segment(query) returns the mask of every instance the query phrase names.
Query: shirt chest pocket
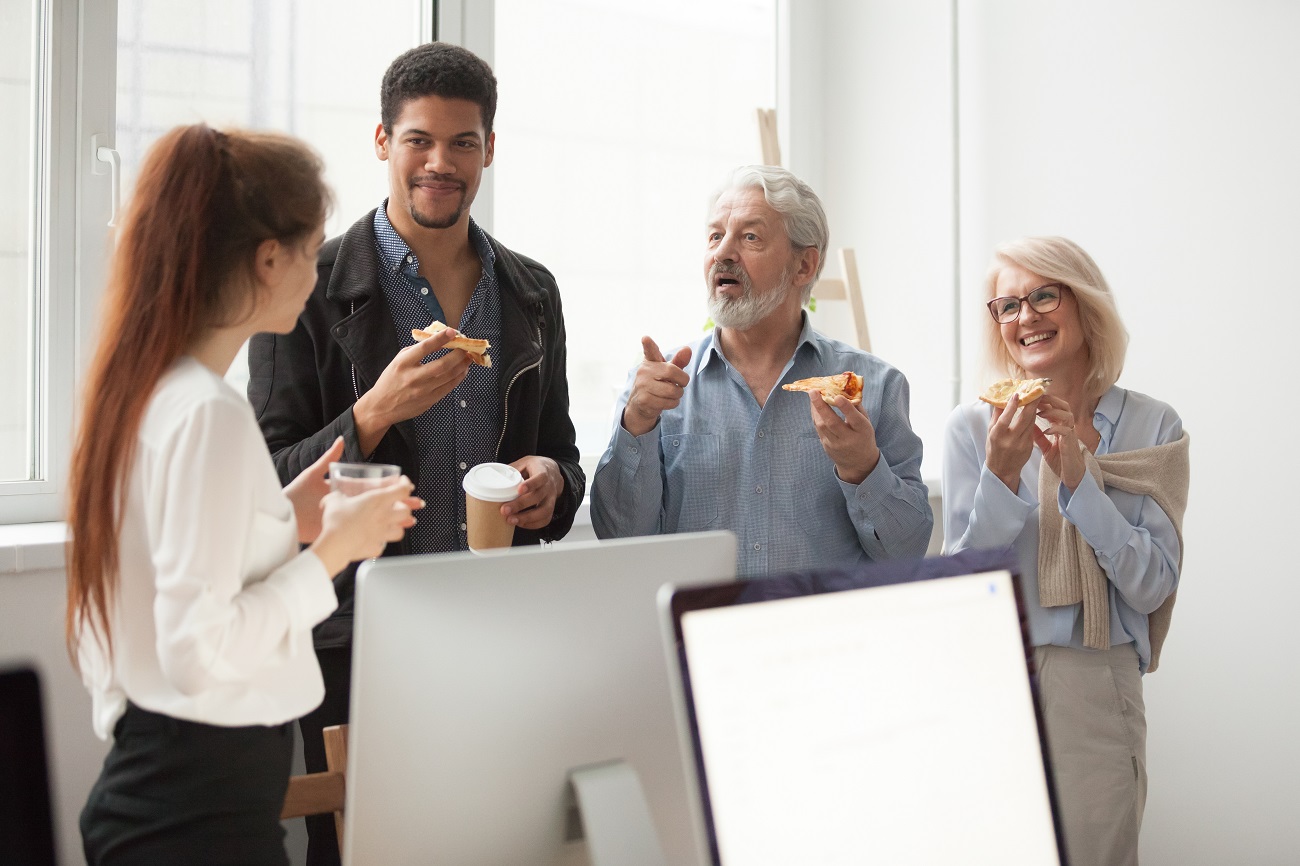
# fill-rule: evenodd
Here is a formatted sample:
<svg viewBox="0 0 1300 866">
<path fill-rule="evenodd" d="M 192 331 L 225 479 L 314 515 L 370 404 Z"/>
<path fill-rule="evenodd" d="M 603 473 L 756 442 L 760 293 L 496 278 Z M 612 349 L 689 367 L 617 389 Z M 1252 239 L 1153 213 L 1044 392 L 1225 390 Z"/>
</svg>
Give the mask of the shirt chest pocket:
<svg viewBox="0 0 1300 866">
<path fill-rule="evenodd" d="M 806 536 L 813 539 L 842 539 L 846 530 L 847 512 L 833 464 L 816 436 L 802 436 L 792 441 L 792 458 L 789 464 L 794 476 L 789 480 L 792 495 L 790 499 L 794 519 Z"/>
<path fill-rule="evenodd" d="M 719 519 L 719 499 L 727 494 L 722 485 L 722 446 L 720 437 L 714 434 L 691 434 L 680 433 L 662 435 L 661 442 L 666 478 L 668 482 L 668 511 L 670 518 L 676 504 L 676 526 L 665 527 L 672 531 L 684 532 L 705 530 L 715 526 Z"/>
</svg>

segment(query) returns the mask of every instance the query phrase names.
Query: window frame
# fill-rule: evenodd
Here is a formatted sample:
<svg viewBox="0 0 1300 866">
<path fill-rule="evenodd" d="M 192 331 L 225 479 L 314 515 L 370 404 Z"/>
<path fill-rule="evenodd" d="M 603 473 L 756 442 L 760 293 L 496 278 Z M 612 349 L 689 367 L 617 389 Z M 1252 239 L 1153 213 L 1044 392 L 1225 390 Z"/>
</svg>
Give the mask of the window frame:
<svg viewBox="0 0 1300 866">
<path fill-rule="evenodd" d="M 35 300 L 31 307 L 33 392 L 28 408 L 34 439 L 32 449 L 35 480 L 0 482 L 0 524 L 58 521 L 63 518 L 78 380 L 96 297 L 84 289 L 96 283 L 85 276 L 101 274 L 105 258 L 110 176 L 89 178 L 89 127 L 112 129 L 114 72 L 111 62 L 116 0 L 34 0 L 32 170 L 33 207 L 29 274 L 34 278 Z"/>
</svg>

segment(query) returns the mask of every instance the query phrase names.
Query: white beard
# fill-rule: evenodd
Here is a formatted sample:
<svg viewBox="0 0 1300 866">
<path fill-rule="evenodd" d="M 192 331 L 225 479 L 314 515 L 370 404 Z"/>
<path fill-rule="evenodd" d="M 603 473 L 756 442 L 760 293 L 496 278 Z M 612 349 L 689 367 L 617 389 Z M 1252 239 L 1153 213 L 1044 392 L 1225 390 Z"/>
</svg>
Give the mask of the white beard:
<svg viewBox="0 0 1300 866">
<path fill-rule="evenodd" d="M 778 287 L 763 293 L 756 291 L 747 273 L 740 269 L 723 269 L 716 266 L 710 270 L 707 287 L 709 313 L 715 325 L 736 330 L 746 330 L 755 326 L 776 311 L 782 304 L 791 288 L 788 284 L 790 273 L 783 273 Z M 737 298 L 722 298 L 713 289 L 715 269 L 735 277 L 743 289 L 741 296 Z"/>
</svg>

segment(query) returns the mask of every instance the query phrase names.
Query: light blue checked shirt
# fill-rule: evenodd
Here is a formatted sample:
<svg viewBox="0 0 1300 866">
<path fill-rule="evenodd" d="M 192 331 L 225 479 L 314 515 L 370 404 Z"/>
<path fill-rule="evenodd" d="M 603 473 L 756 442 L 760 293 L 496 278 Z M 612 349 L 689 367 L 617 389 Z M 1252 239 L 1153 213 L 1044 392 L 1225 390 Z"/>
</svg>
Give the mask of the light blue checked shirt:
<svg viewBox="0 0 1300 866">
<path fill-rule="evenodd" d="M 744 379 L 727 361 L 711 333 L 694 346 L 687 372 L 691 378 L 678 407 L 663 413 L 655 429 L 634 438 L 620 423 L 635 371 L 617 404 L 613 437 L 596 470 L 591 487 L 591 516 L 596 535 L 603 538 L 728 529 L 739 537 L 738 573 L 748 576 L 925 554 L 934 521 L 921 475 L 922 444 L 909 425 L 909 387 L 902 373 L 874 356 L 814 332 L 805 313 L 798 346 L 761 410 Z M 873 424 L 881 458 L 875 469 L 858 485 L 842 482 L 822 447 L 812 421 L 807 393 L 782 391 L 778 385 L 803 378 L 835 374 L 849 369 L 863 376 L 863 407 Z"/>
</svg>

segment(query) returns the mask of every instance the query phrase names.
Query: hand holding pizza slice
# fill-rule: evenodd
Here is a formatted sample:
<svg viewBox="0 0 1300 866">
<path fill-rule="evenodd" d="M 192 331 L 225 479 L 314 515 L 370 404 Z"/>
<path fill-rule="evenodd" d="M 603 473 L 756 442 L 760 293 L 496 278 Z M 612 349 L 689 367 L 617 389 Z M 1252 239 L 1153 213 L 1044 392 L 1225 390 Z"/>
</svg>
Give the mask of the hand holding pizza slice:
<svg viewBox="0 0 1300 866">
<path fill-rule="evenodd" d="M 980 400 L 999 408 L 1005 408 L 1010 398 L 1013 394 L 1019 397 L 1018 405 L 1024 406 L 1041 398 L 1046 392 L 1046 386 L 1051 382 L 1051 378 L 1022 379 L 1008 378 L 994 383 L 988 387 L 984 393 L 979 396 Z"/>
<path fill-rule="evenodd" d="M 862 376 L 850 371 L 831 376 L 806 378 L 782 385 L 782 390 L 807 392 L 820 391 L 823 399 L 827 404 L 834 405 L 836 396 L 843 395 L 851 404 L 861 405 L 863 382 Z"/>
<path fill-rule="evenodd" d="M 492 358 L 486 354 L 490 348 L 490 340 L 473 339 L 458 335 L 447 342 L 445 348 L 452 349 L 461 349 L 467 353 L 472 363 L 485 367 L 492 367 Z M 412 329 L 411 334 L 418 343 L 449 327 L 444 323 L 436 320 L 423 329 Z"/>
<path fill-rule="evenodd" d="M 842 481 L 852 484 L 860 484 L 874 470 L 880 459 L 880 452 L 871 420 L 862 408 L 863 382 L 861 375 L 848 371 L 836 375 L 803 379 L 781 386 L 786 391 L 820 392 L 822 400 L 809 400 L 812 421 L 823 449 L 835 467 L 837 475 Z M 844 397 L 849 405 L 843 408 L 835 402 L 837 397 Z"/>
</svg>

